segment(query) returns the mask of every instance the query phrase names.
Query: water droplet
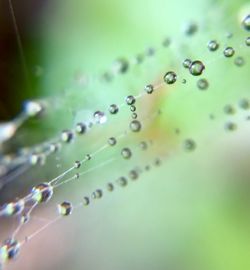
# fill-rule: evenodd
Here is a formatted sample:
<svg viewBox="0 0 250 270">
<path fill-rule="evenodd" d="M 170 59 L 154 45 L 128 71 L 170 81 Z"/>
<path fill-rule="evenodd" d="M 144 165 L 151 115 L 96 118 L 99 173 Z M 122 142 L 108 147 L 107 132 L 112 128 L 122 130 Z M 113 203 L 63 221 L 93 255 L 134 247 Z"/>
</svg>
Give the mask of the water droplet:
<svg viewBox="0 0 250 270">
<path fill-rule="evenodd" d="M 143 140 L 140 144 L 140 147 L 142 150 L 146 150 L 148 146 L 146 142 L 144 141 Z"/>
<path fill-rule="evenodd" d="M 245 110 L 249 109 L 250 107 L 250 105 L 249 100 L 248 100 L 244 98 L 245 99 L 241 99 L 239 102 L 239 107 Z"/>
<path fill-rule="evenodd" d="M 132 155 L 132 153 L 130 149 L 128 148 L 123 148 L 121 152 L 122 157 L 125 159 L 130 159 Z"/>
<path fill-rule="evenodd" d="M 194 140 L 190 139 L 185 139 L 187 140 L 184 140 L 183 146 L 184 150 L 190 152 L 194 150 L 195 150 L 196 146 L 196 144 Z"/>
<path fill-rule="evenodd" d="M 235 51 L 232 47 L 228 47 L 224 49 L 223 53 L 225 57 L 232 57 L 234 55 Z"/>
<path fill-rule="evenodd" d="M 234 64 L 240 67 L 244 65 L 245 63 L 245 61 L 243 57 L 239 56 L 234 59 Z"/>
<path fill-rule="evenodd" d="M 25 204 L 24 200 L 21 199 L 19 200 L 5 204 L 3 206 L 4 215 L 7 216 L 11 216 L 20 214 L 23 211 Z"/>
<path fill-rule="evenodd" d="M 185 84 L 186 84 L 187 80 L 186 82 L 186 79 L 182 79 L 182 83 Z"/>
<path fill-rule="evenodd" d="M 203 78 L 201 80 L 200 78 L 197 82 L 197 87 L 201 90 L 206 90 L 209 86 L 209 84 L 207 80 Z"/>
<path fill-rule="evenodd" d="M 162 44 L 164 47 L 168 47 L 171 43 L 171 42 L 170 38 L 165 38 L 162 43 Z"/>
<path fill-rule="evenodd" d="M 250 37 L 247 37 L 245 40 L 245 44 L 248 46 L 250 46 Z"/>
<path fill-rule="evenodd" d="M 158 158 L 156 158 L 154 162 L 155 167 L 156 166 L 160 166 L 161 164 L 161 160 Z"/>
<path fill-rule="evenodd" d="M 118 185 L 122 187 L 125 187 L 127 184 L 127 179 L 124 177 L 119 177 L 116 182 L 117 182 Z"/>
<path fill-rule="evenodd" d="M 205 69 L 205 68 L 204 64 L 200 61 L 198 60 L 196 60 L 192 62 L 189 68 L 189 71 L 192 75 L 197 76 L 201 75 Z"/>
<path fill-rule="evenodd" d="M 170 84 L 172 84 L 176 82 L 177 78 L 177 76 L 175 72 L 171 71 L 167 72 L 164 76 L 164 79 L 165 83 Z"/>
<path fill-rule="evenodd" d="M 87 131 L 87 127 L 86 124 L 82 123 L 78 123 L 77 122 L 76 127 L 75 129 L 77 134 L 83 134 Z"/>
<path fill-rule="evenodd" d="M 215 51 L 219 48 L 219 44 L 216 40 L 212 40 L 208 42 L 207 46 L 210 51 Z"/>
<path fill-rule="evenodd" d="M 134 120 L 130 122 L 130 128 L 132 132 L 139 132 L 141 129 L 141 124 L 138 120 Z"/>
<path fill-rule="evenodd" d="M 225 114 L 234 114 L 236 110 L 235 109 L 232 105 L 227 104 L 227 105 L 224 106 L 224 110 L 223 108 Z"/>
<path fill-rule="evenodd" d="M 112 191 L 114 190 L 114 185 L 112 183 L 108 183 L 107 186 L 107 190 L 111 192 Z"/>
<path fill-rule="evenodd" d="M 132 113 L 132 118 L 135 119 L 137 118 L 137 113 Z"/>
<path fill-rule="evenodd" d="M 193 62 L 189 59 L 185 59 L 182 64 L 183 64 L 184 69 L 185 68 L 189 68 L 192 63 Z"/>
<path fill-rule="evenodd" d="M 81 162 L 79 161 L 75 161 L 74 166 L 76 169 L 80 168 L 81 164 Z"/>
<path fill-rule="evenodd" d="M 83 199 L 83 205 L 87 206 L 88 204 L 89 206 L 90 201 L 89 197 L 86 197 L 86 195 Z"/>
<path fill-rule="evenodd" d="M 118 59 L 114 62 L 113 67 L 114 72 L 119 73 L 124 73 L 128 70 L 129 66 L 129 62 L 125 59 L 124 58 L 120 58 Z"/>
<path fill-rule="evenodd" d="M 134 180 L 138 179 L 139 175 L 137 171 L 135 170 L 131 170 L 129 173 L 129 178 L 133 180 Z"/>
<path fill-rule="evenodd" d="M 75 179 L 79 179 L 80 178 L 80 174 L 78 173 L 77 172 L 74 176 Z"/>
<path fill-rule="evenodd" d="M 250 14 L 246 15 L 242 21 L 242 25 L 243 27 L 246 31 L 250 31 Z"/>
<path fill-rule="evenodd" d="M 44 202 L 48 202 L 51 198 L 53 194 L 53 188 L 50 184 L 45 182 L 46 183 L 43 183 L 39 184 L 32 188 L 31 192 L 31 196 L 32 200 L 33 200 L 38 203 Z"/>
<path fill-rule="evenodd" d="M 110 114 L 117 114 L 119 110 L 118 106 L 116 104 L 112 104 L 111 106 L 110 104 L 109 110 Z"/>
<path fill-rule="evenodd" d="M 144 89 L 147 94 L 152 94 L 154 90 L 154 86 L 151 84 L 149 84 L 145 86 Z"/>
<path fill-rule="evenodd" d="M 117 145 L 116 144 L 117 142 L 115 138 L 114 137 L 110 137 L 108 140 L 108 144 L 111 146 Z"/>
<path fill-rule="evenodd" d="M 18 256 L 20 249 L 20 244 L 17 240 L 13 239 L 8 239 L 4 241 L 4 242 L 0 247 L 0 262 L 7 262 L 9 260 L 14 259 Z"/>
<path fill-rule="evenodd" d="M 94 116 L 94 117 L 96 121 L 96 123 L 100 124 L 104 124 L 107 120 L 107 118 L 104 112 L 98 111 L 96 111 L 93 116 Z"/>
<path fill-rule="evenodd" d="M 225 125 L 225 129 L 229 131 L 233 131 L 237 129 L 237 125 L 235 123 L 231 122 L 227 122 Z"/>
<path fill-rule="evenodd" d="M 131 111 L 134 112 L 136 111 L 136 107 L 133 105 L 131 105 L 130 108 Z"/>
<path fill-rule="evenodd" d="M 98 189 L 92 193 L 92 198 L 94 199 L 98 199 L 102 197 L 103 195 L 103 193 L 101 189 Z"/>
<path fill-rule="evenodd" d="M 21 224 L 25 224 L 29 222 L 30 218 L 30 217 L 29 213 L 25 213 L 21 215 L 23 216 L 20 217 L 20 222 Z"/>
<path fill-rule="evenodd" d="M 49 151 L 52 153 L 54 153 L 58 151 L 59 147 L 59 145 L 55 143 L 51 143 L 49 146 Z"/>
<path fill-rule="evenodd" d="M 149 56 L 153 56 L 155 53 L 155 49 L 151 47 L 149 47 L 146 51 L 146 55 Z"/>
<path fill-rule="evenodd" d="M 149 171 L 150 169 L 150 165 L 146 165 L 145 168 L 146 171 Z"/>
<path fill-rule="evenodd" d="M 61 134 L 61 140 L 64 142 L 68 143 L 72 141 L 74 136 L 72 132 L 73 131 L 67 130 L 63 130 Z"/>
<path fill-rule="evenodd" d="M 57 206 L 58 210 L 58 213 L 63 216 L 68 216 L 72 213 L 73 209 L 73 207 L 71 203 L 67 201 L 65 201 L 63 202 Z"/>
<path fill-rule="evenodd" d="M 145 57 L 141 54 L 138 54 L 135 58 L 135 63 L 137 64 L 141 64 L 143 62 L 144 58 Z"/>
<path fill-rule="evenodd" d="M 133 105 L 134 104 L 136 100 L 134 96 L 130 95 L 125 98 L 125 103 L 126 101 L 127 105 Z"/>
<path fill-rule="evenodd" d="M 91 155 L 90 154 L 86 154 L 85 159 L 87 160 L 91 160 Z"/>
<path fill-rule="evenodd" d="M 184 33 L 189 36 L 190 36 L 196 33 L 198 29 L 198 27 L 196 23 L 192 22 L 191 22 L 187 24 L 186 24 L 184 28 Z"/>
<path fill-rule="evenodd" d="M 24 103 L 24 113 L 30 117 L 34 117 L 40 115 L 44 109 L 41 103 L 40 103 L 36 101 L 29 100 Z"/>
</svg>

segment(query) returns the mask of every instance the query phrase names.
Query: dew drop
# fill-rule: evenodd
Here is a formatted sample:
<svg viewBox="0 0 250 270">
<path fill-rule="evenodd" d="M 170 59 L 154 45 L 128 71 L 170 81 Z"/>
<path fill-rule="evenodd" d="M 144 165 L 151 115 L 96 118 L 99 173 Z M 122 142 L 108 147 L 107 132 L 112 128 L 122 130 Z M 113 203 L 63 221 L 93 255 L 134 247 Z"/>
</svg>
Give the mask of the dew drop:
<svg viewBox="0 0 250 270">
<path fill-rule="evenodd" d="M 119 177 L 116 182 L 117 182 L 118 185 L 122 187 L 125 187 L 127 184 L 127 179 L 126 178 L 122 176 L 123 177 Z"/>
<path fill-rule="evenodd" d="M 132 118 L 135 119 L 137 118 L 137 113 L 132 113 Z"/>
<path fill-rule="evenodd" d="M 198 29 L 198 27 L 196 23 L 192 22 L 191 22 L 187 24 L 186 24 L 184 29 L 184 33 L 189 36 L 190 36 L 196 33 Z"/>
<path fill-rule="evenodd" d="M 90 200 L 89 197 L 85 196 L 83 199 L 83 205 L 86 206 L 90 204 Z"/>
<path fill-rule="evenodd" d="M 146 150 L 148 146 L 146 142 L 144 141 L 142 141 L 139 146 L 141 146 L 139 147 L 143 150 Z"/>
<path fill-rule="evenodd" d="M 134 112 L 136 111 L 136 107 L 133 105 L 131 105 L 130 108 L 131 111 Z"/>
<path fill-rule="evenodd" d="M 68 143 L 72 141 L 74 136 L 73 135 L 72 131 L 68 130 L 63 130 L 61 134 L 61 140 L 64 142 Z"/>
<path fill-rule="evenodd" d="M 245 110 L 249 109 L 250 107 L 250 105 L 249 100 L 248 100 L 244 98 L 245 99 L 241 99 L 239 102 L 239 107 Z"/>
<path fill-rule="evenodd" d="M 20 244 L 17 240 L 13 239 L 8 239 L 4 241 L 4 242 L 0 247 L 0 262 L 8 262 L 6 261 L 14 259 L 18 256 L 20 249 Z"/>
<path fill-rule="evenodd" d="M 93 116 L 94 116 L 94 117 L 96 121 L 96 123 L 100 124 L 104 124 L 107 120 L 107 118 L 104 112 L 98 111 L 96 111 Z"/>
<path fill-rule="evenodd" d="M 117 142 L 115 138 L 114 137 L 110 137 L 108 140 L 108 144 L 111 146 L 117 145 L 116 144 Z"/>
<path fill-rule="evenodd" d="M 5 216 L 11 216 L 20 214 L 23 210 L 25 205 L 25 203 L 23 199 L 21 199 L 19 200 L 5 204 L 4 206 L 3 204 L 3 212 Z"/>
<path fill-rule="evenodd" d="M 226 47 L 223 52 L 224 56 L 227 57 L 232 57 L 234 55 L 235 51 L 232 47 Z"/>
<path fill-rule="evenodd" d="M 144 89 L 147 94 L 152 94 L 154 90 L 154 86 L 151 84 L 149 84 L 145 86 Z"/>
<path fill-rule="evenodd" d="M 162 43 L 163 47 L 168 47 L 169 46 L 171 42 L 170 37 L 169 39 L 168 37 L 164 39 Z"/>
<path fill-rule="evenodd" d="M 87 127 L 86 124 L 82 123 L 78 123 L 77 122 L 76 127 L 75 129 L 77 134 L 83 134 L 87 131 Z"/>
<path fill-rule="evenodd" d="M 61 204 L 59 204 L 57 208 L 58 208 L 58 213 L 62 216 L 68 216 L 72 213 L 73 209 L 73 207 L 71 203 L 67 201 L 62 202 Z"/>
<path fill-rule="evenodd" d="M 239 56 L 234 59 L 234 64 L 239 67 L 243 66 L 245 63 L 245 61 L 243 57 L 241 56 Z"/>
<path fill-rule="evenodd" d="M 85 157 L 86 160 L 91 160 L 91 155 L 89 154 L 88 153 Z"/>
<path fill-rule="evenodd" d="M 109 110 L 110 114 L 117 114 L 119 110 L 118 106 L 116 104 L 112 104 L 111 106 L 110 104 Z"/>
<path fill-rule="evenodd" d="M 188 152 L 190 152 L 194 150 L 195 150 L 196 146 L 196 144 L 194 140 L 192 139 L 186 139 L 185 141 L 184 139 L 183 146 L 184 150 Z"/>
<path fill-rule="evenodd" d="M 243 27 L 246 31 L 250 31 L 250 14 L 247 15 L 247 17 L 246 15 L 242 21 L 242 25 Z"/>
<path fill-rule="evenodd" d="M 132 153 L 130 149 L 128 148 L 123 148 L 121 152 L 122 157 L 125 159 L 130 159 L 132 155 Z"/>
<path fill-rule="evenodd" d="M 125 98 L 125 103 L 126 101 L 127 105 L 133 105 L 134 104 L 136 100 L 134 96 L 130 95 Z"/>
<path fill-rule="evenodd" d="M 198 60 L 194 60 L 196 61 L 193 61 L 189 67 L 189 71 L 191 75 L 192 74 L 194 76 L 198 76 L 202 74 L 205 69 L 205 68 L 204 64 L 200 61 Z"/>
<path fill-rule="evenodd" d="M 43 183 L 39 184 L 32 188 L 31 192 L 31 196 L 32 200 L 33 200 L 38 203 L 47 202 L 50 200 L 53 194 L 53 188 L 50 184 L 45 182 L 46 183 Z"/>
<path fill-rule="evenodd" d="M 76 169 L 80 168 L 81 164 L 81 162 L 79 161 L 75 161 L 74 166 Z"/>
<path fill-rule="evenodd" d="M 184 68 L 189 68 L 192 63 L 193 62 L 189 59 L 185 59 L 182 64 Z"/>
<path fill-rule="evenodd" d="M 141 129 L 141 123 L 137 120 L 132 120 L 130 123 L 130 130 L 133 132 L 139 132 Z"/>
<path fill-rule="evenodd" d="M 74 176 L 75 179 L 79 179 L 80 178 L 80 174 L 78 173 L 77 172 Z"/>
<path fill-rule="evenodd" d="M 92 193 L 92 198 L 94 199 L 98 199 L 102 197 L 103 195 L 103 193 L 101 189 L 98 189 Z"/>
<path fill-rule="evenodd" d="M 107 190 L 111 192 L 112 191 L 114 190 L 114 185 L 112 183 L 108 183 L 107 186 Z"/>
<path fill-rule="evenodd" d="M 129 178 L 133 180 L 134 180 L 138 179 L 139 175 L 137 171 L 135 170 L 131 170 L 129 173 Z"/>
<path fill-rule="evenodd" d="M 245 44 L 248 46 L 250 46 L 250 37 L 247 37 L 245 40 Z"/>
<path fill-rule="evenodd" d="M 165 83 L 170 84 L 172 84 L 176 82 L 177 78 L 177 76 L 175 72 L 171 71 L 167 72 L 164 76 L 164 79 Z"/>
<path fill-rule="evenodd" d="M 232 105 L 228 104 L 226 105 L 225 105 L 223 110 L 225 114 L 234 114 L 236 111 L 234 107 Z"/>
<path fill-rule="evenodd" d="M 219 48 L 219 44 L 216 40 L 212 40 L 208 42 L 207 46 L 210 51 L 215 51 Z"/>
<path fill-rule="evenodd" d="M 24 103 L 24 112 L 27 116 L 31 117 L 35 117 L 41 114 L 44 109 L 41 103 L 40 103 L 36 101 L 29 100 Z"/>
<path fill-rule="evenodd" d="M 27 213 L 26 213 L 22 214 L 22 216 L 20 218 L 20 222 L 21 224 L 25 224 L 29 222 L 30 218 L 30 215 Z"/>
<path fill-rule="evenodd" d="M 207 80 L 203 78 L 201 80 L 200 78 L 197 82 L 197 87 L 201 90 L 206 90 L 209 86 L 209 84 Z"/>
<path fill-rule="evenodd" d="M 233 131 L 237 129 L 237 125 L 235 123 L 231 122 L 227 122 L 224 127 L 225 127 L 225 130 L 229 131 Z"/>
<path fill-rule="evenodd" d="M 128 70 L 129 66 L 129 62 L 125 59 L 124 58 L 120 58 L 118 59 L 114 62 L 113 67 L 114 72 L 120 73 L 124 73 Z"/>
</svg>

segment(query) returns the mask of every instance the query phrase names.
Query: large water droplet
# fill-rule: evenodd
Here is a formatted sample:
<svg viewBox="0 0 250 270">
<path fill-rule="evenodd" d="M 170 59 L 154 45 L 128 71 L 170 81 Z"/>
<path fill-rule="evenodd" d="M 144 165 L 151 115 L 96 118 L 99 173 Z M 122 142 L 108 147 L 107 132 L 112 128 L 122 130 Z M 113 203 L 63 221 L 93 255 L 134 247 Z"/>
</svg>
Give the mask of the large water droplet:
<svg viewBox="0 0 250 270">
<path fill-rule="evenodd" d="M 205 65 L 200 61 L 199 60 L 195 60 L 195 62 L 194 60 L 190 66 L 189 65 L 189 70 L 192 75 L 197 76 L 201 75 L 205 69 Z"/>
<path fill-rule="evenodd" d="M 177 78 L 177 76 L 175 72 L 171 71 L 167 72 L 164 76 L 164 79 L 165 83 L 170 84 L 172 84 L 176 82 Z"/>
</svg>

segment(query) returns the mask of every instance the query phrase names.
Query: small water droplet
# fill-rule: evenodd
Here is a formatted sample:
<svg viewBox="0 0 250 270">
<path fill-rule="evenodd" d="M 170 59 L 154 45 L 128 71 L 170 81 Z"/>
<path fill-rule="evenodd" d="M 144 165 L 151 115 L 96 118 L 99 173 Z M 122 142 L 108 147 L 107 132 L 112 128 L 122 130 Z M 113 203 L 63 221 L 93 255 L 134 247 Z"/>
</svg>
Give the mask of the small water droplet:
<svg viewBox="0 0 250 270">
<path fill-rule="evenodd" d="M 225 114 L 234 114 L 236 111 L 234 107 L 232 105 L 228 104 L 224 106 L 224 110 L 223 108 Z"/>
<path fill-rule="evenodd" d="M 15 259 L 18 255 L 20 250 L 20 243 L 16 240 L 12 238 L 5 240 L 1 246 L 0 247 L 0 262 L 2 262 L 4 263 L 8 261 L 9 260 Z"/>
<path fill-rule="evenodd" d="M 250 37 L 247 37 L 245 40 L 245 44 L 248 46 L 250 46 Z"/>
<path fill-rule="evenodd" d="M 232 57 L 234 55 L 235 51 L 232 47 L 226 47 L 223 52 L 224 56 L 227 57 Z"/>
<path fill-rule="evenodd" d="M 92 198 L 94 199 L 98 199 L 102 197 L 103 195 L 103 193 L 101 189 L 98 189 L 92 193 Z"/>
<path fill-rule="evenodd" d="M 81 162 L 79 161 L 75 161 L 74 166 L 76 169 L 80 168 L 81 164 Z"/>
<path fill-rule="evenodd" d="M 126 101 L 127 105 L 133 105 L 134 104 L 136 100 L 134 96 L 130 95 L 125 98 L 125 103 Z"/>
<path fill-rule="evenodd" d="M 129 62 L 125 59 L 124 58 L 120 58 L 118 59 L 114 62 L 113 67 L 114 72 L 119 73 L 124 73 L 128 70 L 129 66 Z"/>
<path fill-rule="evenodd" d="M 192 63 L 193 62 L 189 59 L 185 59 L 182 64 L 184 68 L 189 68 Z"/>
<path fill-rule="evenodd" d="M 112 183 L 108 183 L 107 186 L 107 190 L 111 192 L 112 191 L 114 190 L 114 185 Z"/>
<path fill-rule="evenodd" d="M 176 82 L 177 78 L 177 76 L 175 72 L 171 71 L 167 72 L 164 76 L 164 79 L 165 83 L 170 84 L 172 84 Z"/>
<path fill-rule="evenodd" d="M 225 130 L 232 131 L 236 130 L 237 129 L 237 125 L 235 123 L 231 122 L 227 122 L 224 127 L 225 127 Z"/>
<path fill-rule="evenodd" d="M 89 197 L 85 196 L 83 199 L 83 205 L 86 206 L 90 204 L 90 200 Z"/>
<path fill-rule="evenodd" d="M 194 140 L 192 139 L 186 139 L 185 141 L 184 139 L 183 146 L 184 150 L 190 152 L 194 150 L 195 150 L 196 146 L 196 144 Z"/>
<path fill-rule="evenodd" d="M 77 123 L 76 126 L 75 131 L 76 129 L 76 133 L 80 134 L 84 134 L 87 130 L 87 128 L 86 124 L 82 123 Z"/>
<path fill-rule="evenodd" d="M 111 104 L 109 108 L 110 115 L 111 114 L 117 114 L 119 110 L 118 106 L 115 104 Z"/>
<path fill-rule="evenodd" d="M 32 200 L 33 200 L 37 203 L 48 202 L 51 198 L 53 194 L 53 187 L 48 183 L 44 182 L 44 183 L 39 184 L 33 187 L 31 191 L 31 196 Z"/>
<path fill-rule="evenodd" d="M 214 51 L 215 51 L 219 48 L 219 44 L 216 40 L 212 40 L 208 42 L 207 46 L 209 50 L 213 52 Z"/>
<path fill-rule="evenodd" d="M 117 142 L 115 138 L 114 137 L 110 137 L 108 140 L 108 144 L 111 146 L 117 145 L 116 144 Z"/>
<path fill-rule="evenodd" d="M 96 121 L 96 123 L 100 124 L 104 124 L 107 120 L 107 118 L 104 112 L 98 111 L 96 111 L 93 116 L 94 116 L 94 117 Z"/>
<path fill-rule="evenodd" d="M 250 107 L 250 105 L 249 100 L 248 100 L 244 98 L 245 99 L 241 99 L 239 102 L 239 107 L 245 110 L 249 109 Z"/>
<path fill-rule="evenodd" d="M 193 61 L 189 67 L 189 72 L 194 76 L 198 76 L 202 74 L 205 69 L 205 65 L 200 61 L 198 60 L 194 60 L 196 61 Z"/>
<path fill-rule="evenodd" d="M 209 84 L 207 80 L 203 78 L 201 80 L 200 78 L 197 82 L 197 87 L 201 90 L 206 90 L 209 86 Z"/>
<path fill-rule="evenodd" d="M 68 216 L 72 213 L 73 209 L 73 207 L 71 203 L 67 201 L 66 201 L 62 202 L 62 203 L 58 205 L 58 213 L 63 216 Z"/>
<path fill-rule="evenodd" d="M 137 118 L 137 113 L 132 113 L 132 118 L 135 119 Z"/>
<path fill-rule="evenodd" d="M 243 66 L 245 63 L 245 61 L 243 57 L 241 56 L 239 56 L 234 59 L 234 64 L 239 67 Z"/>
<path fill-rule="evenodd" d="M 154 90 L 154 86 L 151 84 L 149 84 L 145 86 L 144 89 L 147 94 L 152 94 Z"/>
<path fill-rule="evenodd" d="M 132 155 L 132 153 L 130 149 L 128 148 L 123 148 L 121 152 L 122 157 L 125 159 L 130 159 Z"/>
<path fill-rule="evenodd" d="M 136 111 L 136 107 L 133 105 L 131 105 L 130 108 L 131 111 L 134 112 Z"/>
<path fill-rule="evenodd" d="M 141 124 L 138 120 L 134 120 L 130 122 L 130 130 L 133 132 L 139 132 L 141 129 Z"/>
<path fill-rule="evenodd" d="M 116 182 L 117 182 L 118 185 L 122 187 L 125 187 L 127 184 L 127 179 L 124 177 L 119 177 Z"/>
<path fill-rule="evenodd" d="M 74 136 L 72 132 L 73 131 L 67 130 L 63 130 L 61 134 L 61 140 L 64 142 L 68 143 L 72 141 Z"/>
<path fill-rule="evenodd" d="M 242 21 L 242 25 L 243 27 L 246 31 L 250 31 L 250 14 L 246 15 Z"/>
<path fill-rule="evenodd" d="M 129 178 L 133 180 L 134 180 L 138 179 L 139 175 L 137 171 L 135 170 L 131 170 L 129 173 Z"/>
</svg>

